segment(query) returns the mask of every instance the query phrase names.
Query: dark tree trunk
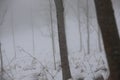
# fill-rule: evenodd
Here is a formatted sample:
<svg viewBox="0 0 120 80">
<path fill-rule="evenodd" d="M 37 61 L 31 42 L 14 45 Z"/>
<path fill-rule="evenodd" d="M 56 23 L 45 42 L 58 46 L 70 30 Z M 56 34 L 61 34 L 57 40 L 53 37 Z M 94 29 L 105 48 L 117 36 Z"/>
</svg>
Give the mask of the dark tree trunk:
<svg viewBox="0 0 120 80">
<path fill-rule="evenodd" d="M 65 31 L 64 16 L 64 10 L 63 1 L 61 0 L 54 0 L 55 2 L 56 7 L 57 19 L 58 30 L 59 42 L 60 52 L 61 60 L 62 72 L 63 76 L 63 80 L 69 80 L 67 79 L 71 78 L 71 76 L 69 64 L 68 56 L 67 47 L 66 38 Z"/>
<path fill-rule="evenodd" d="M 120 80 L 120 41 L 117 27 L 115 18 L 113 9 L 111 0 L 94 0 L 95 2 L 96 9 L 97 15 L 98 23 L 100 27 L 102 34 L 104 45 L 107 57 L 110 70 L 110 75 L 109 80 Z"/>
</svg>

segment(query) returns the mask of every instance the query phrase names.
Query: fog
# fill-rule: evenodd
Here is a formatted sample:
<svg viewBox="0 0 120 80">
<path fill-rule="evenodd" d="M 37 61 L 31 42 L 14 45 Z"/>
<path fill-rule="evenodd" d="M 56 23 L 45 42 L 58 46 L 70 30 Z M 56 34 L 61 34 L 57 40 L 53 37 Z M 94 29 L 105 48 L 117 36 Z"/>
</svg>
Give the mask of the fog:
<svg viewBox="0 0 120 80">
<path fill-rule="evenodd" d="M 56 13 L 55 7 L 54 0 L 1 0 L 0 3 L 0 41 L 2 50 L 3 60 L 3 64 L 5 72 L 4 73 L 4 78 L 7 80 L 62 80 L 62 75 L 61 71 L 59 47 L 58 36 L 57 26 Z M 97 22 L 96 13 L 94 4 L 94 0 L 88 0 L 88 4 L 87 5 L 87 0 L 64 0 L 65 14 L 65 25 L 67 41 L 67 45 L 69 54 L 69 59 L 72 76 L 75 80 L 81 77 L 83 77 L 87 80 L 94 80 L 94 78 L 102 74 L 105 80 L 108 78 L 109 74 L 109 69 L 106 57 L 103 46 L 102 38 L 101 37 L 101 33 L 98 26 L 99 26 Z M 116 20 L 119 31 L 120 31 L 120 22 L 119 24 L 120 18 L 120 1 L 118 0 L 112 0 L 115 13 Z"/>
</svg>

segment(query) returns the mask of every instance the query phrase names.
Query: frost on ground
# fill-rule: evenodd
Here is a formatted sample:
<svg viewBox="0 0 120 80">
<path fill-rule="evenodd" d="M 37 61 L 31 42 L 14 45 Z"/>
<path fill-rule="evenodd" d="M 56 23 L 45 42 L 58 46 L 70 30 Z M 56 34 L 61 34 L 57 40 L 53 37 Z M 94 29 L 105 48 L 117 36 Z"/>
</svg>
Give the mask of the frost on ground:
<svg viewBox="0 0 120 80">
<path fill-rule="evenodd" d="M 0 7 L 0 41 L 2 45 L 3 64 L 4 68 L 2 72 L 1 70 L 0 77 L 3 76 L 3 80 L 62 80 L 61 62 L 60 61 L 59 47 L 57 25 L 55 9 L 54 0 L 11 0 L 11 1 L 7 7 L 5 6 L 7 5 L 2 5 L 2 7 Z M 69 79 L 72 80 L 100 80 L 104 78 L 104 80 L 108 78 L 109 74 L 109 70 L 107 62 L 105 53 L 103 48 L 103 44 L 101 38 L 95 14 L 95 9 L 93 0 L 89 0 L 89 11 L 87 11 L 86 4 L 86 0 L 80 0 L 79 4 L 78 5 L 78 0 L 64 0 L 65 12 L 65 17 L 66 33 L 69 57 L 69 63 L 72 76 L 73 79 Z M 113 0 L 115 5 L 114 8 L 118 10 L 116 12 L 115 10 L 116 18 L 119 14 L 118 9 L 116 5 L 120 5 L 116 1 L 118 0 Z M 88 17 L 87 12 L 89 12 L 89 16 Z M 117 17 L 117 22 L 119 22 L 119 20 Z M 3 16 L 4 12 L 6 14 Z M 88 33 L 89 35 L 89 40 L 88 37 Z M 89 48 L 88 46 L 89 43 Z"/>
</svg>

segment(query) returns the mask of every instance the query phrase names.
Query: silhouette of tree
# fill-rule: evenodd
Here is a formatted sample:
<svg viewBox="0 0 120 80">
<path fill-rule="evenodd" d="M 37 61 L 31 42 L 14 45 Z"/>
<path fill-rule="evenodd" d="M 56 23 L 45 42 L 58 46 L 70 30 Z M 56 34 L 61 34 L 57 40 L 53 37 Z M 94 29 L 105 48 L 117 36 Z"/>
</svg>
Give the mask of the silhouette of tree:
<svg viewBox="0 0 120 80">
<path fill-rule="evenodd" d="M 67 79 L 71 78 L 70 68 L 69 65 L 68 54 L 66 40 L 65 30 L 64 17 L 64 10 L 63 1 L 61 0 L 54 0 L 56 6 L 57 20 L 58 30 L 59 42 L 60 52 L 61 60 L 62 72 L 63 76 L 63 80 L 69 80 Z"/>
<path fill-rule="evenodd" d="M 109 80 L 120 80 L 120 41 L 117 27 L 115 18 L 114 14 L 114 10 L 113 9 L 111 0 L 94 0 L 96 8 L 97 17 L 99 26 L 101 30 L 104 44 L 105 49 L 107 57 L 110 70 L 110 75 Z"/>
</svg>

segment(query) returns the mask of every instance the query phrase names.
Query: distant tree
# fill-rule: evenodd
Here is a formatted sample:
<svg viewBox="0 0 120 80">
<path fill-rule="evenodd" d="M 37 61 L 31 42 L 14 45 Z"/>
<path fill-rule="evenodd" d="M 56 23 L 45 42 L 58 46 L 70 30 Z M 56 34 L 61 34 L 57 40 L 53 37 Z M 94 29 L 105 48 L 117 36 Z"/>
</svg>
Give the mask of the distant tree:
<svg viewBox="0 0 120 80">
<path fill-rule="evenodd" d="M 0 45 L 0 69 L 1 67 L 0 74 L 0 80 L 3 80 L 3 61 L 1 48 L 1 42 Z"/>
<path fill-rule="evenodd" d="M 114 14 L 114 10 L 113 9 L 111 0 L 94 0 L 96 8 L 97 17 L 99 26 L 101 30 L 102 35 L 105 49 L 107 57 L 110 70 L 110 75 L 109 80 L 120 80 L 120 41 L 117 27 L 115 18 Z"/>
<path fill-rule="evenodd" d="M 61 60 L 62 72 L 63 76 L 63 80 L 69 80 L 67 79 L 71 78 L 71 74 L 69 65 L 68 54 L 67 47 L 66 38 L 65 31 L 64 16 L 64 11 L 63 0 L 54 0 L 56 7 L 57 20 L 58 30 L 59 42 L 60 52 Z"/>
<path fill-rule="evenodd" d="M 4 18 L 7 12 L 9 0 L 8 1 L 6 0 L 0 0 L 0 25 L 2 25 L 4 20 Z"/>
</svg>

